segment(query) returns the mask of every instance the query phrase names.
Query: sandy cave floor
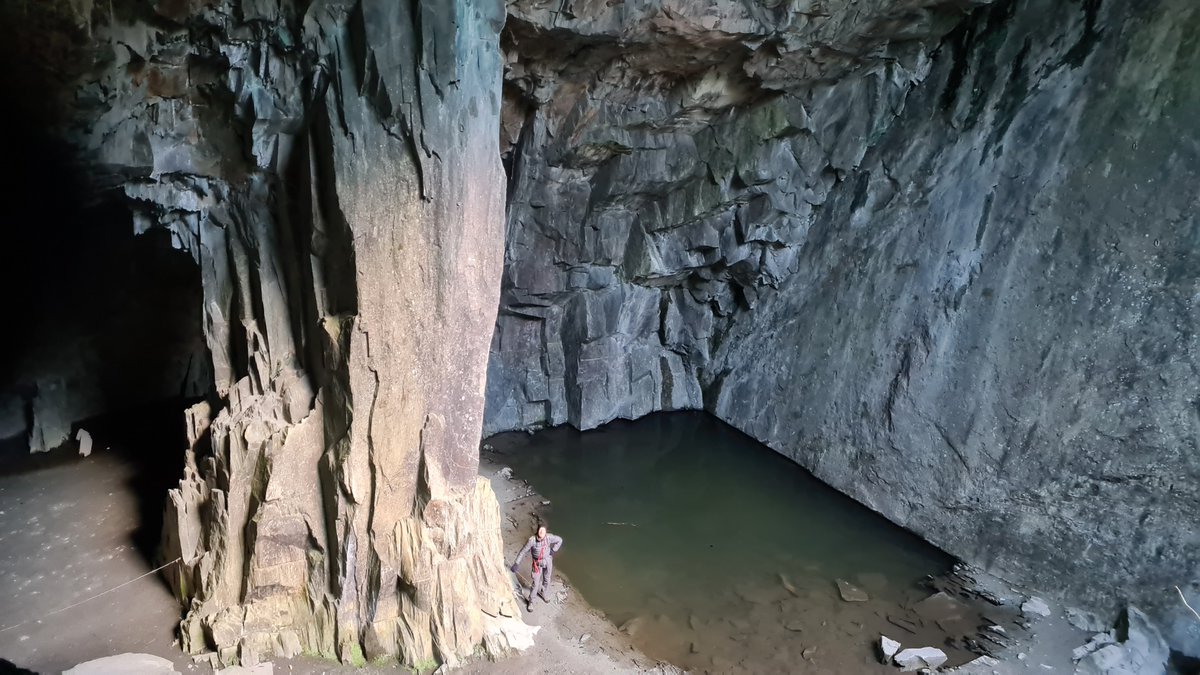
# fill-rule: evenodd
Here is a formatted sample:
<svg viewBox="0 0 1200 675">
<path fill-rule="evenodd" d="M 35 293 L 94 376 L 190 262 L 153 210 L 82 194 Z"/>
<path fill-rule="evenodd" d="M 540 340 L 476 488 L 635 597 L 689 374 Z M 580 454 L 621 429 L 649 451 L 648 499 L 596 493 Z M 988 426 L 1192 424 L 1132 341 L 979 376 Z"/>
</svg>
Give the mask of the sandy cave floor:
<svg viewBox="0 0 1200 675">
<path fill-rule="evenodd" d="M 144 552 L 147 504 L 138 501 L 138 466 L 116 453 L 101 449 L 86 459 L 64 452 L 7 462 L 0 471 L 0 653 L 0 673 L 12 672 L 13 666 L 39 673 L 56 673 L 84 661 L 129 651 L 165 657 L 182 673 L 210 672 L 179 650 L 173 631 L 179 617 L 179 607 L 158 574 L 144 575 L 153 568 Z M 524 620 L 542 627 L 531 650 L 502 661 L 468 664 L 457 672 L 486 674 L 669 672 L 671 668 L 641 655 L 617 628 L 592 610 L 561 576 L 555 582 L 552 603 L 537 603 Z M 1072 672 L 1069 651 L 1087 638 L 1070 627 L 1057 613 L 1037 627 L 1037 640 L 1014 650 L 995 665 L 968 672 L 989 673 Z M 485 455 L 480 472 L 491 479 L 503 511 L 506 555 L 510 558 L 525 541 L 541 501 L 522 481 L 505 479 Z M 274 671 L 305 674 L 330 673 L 397 672 L 396 666 L 358 669 L 326 661 L 302 658 L 273 661 Z M 136 578 L 121 588 L 67 610 L 51 613 Z M 799 672 L 821 672 L 811 664 L 797 664 Z"/>
<path fill-rule="evenodd" d="M 150 654 L 171 660 L 182 674 L 211 672 L 180 651 L 173 632 L 181 611 L 161 578 L 154 573 L 66 611 L 54 612 L 147 573 L 153 568 L 137 543 L 144 508 L 135 492 L 138 467 L 118 454 L 101 449 L 85 459 L 64 451 L 12 461 L 9 457 L 0 476 L 0 626 L 0 674 L 19 668 L 39 673 L 57 673 L 84 661 L 129 652 Z M 617 630 L 557 581 L 554 603 L 537 605 L 525 620 L 542 627 L 531 650 L 503 661 L 468 664 L 459 673 L 605 673 L 654 671 L 654 663 L 637 654 L 624 641 Z M 274 671 L 305 674 L 330 673 L 397 672 L 397 667 L 359 669 L 317 659 L 274 659 Z M 527 536 L 506 522 L 505 550 L 511 556 Z M 519 486 L 499 478 L 492 478 L 502 503 L 512 498 Z"/>
</svg>

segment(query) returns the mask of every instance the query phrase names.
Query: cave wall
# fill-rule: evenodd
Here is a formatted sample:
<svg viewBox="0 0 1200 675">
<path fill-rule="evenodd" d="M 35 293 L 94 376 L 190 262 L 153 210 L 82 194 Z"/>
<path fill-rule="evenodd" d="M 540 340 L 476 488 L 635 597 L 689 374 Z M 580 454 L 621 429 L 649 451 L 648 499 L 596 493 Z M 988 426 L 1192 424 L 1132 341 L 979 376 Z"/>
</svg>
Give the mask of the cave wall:
<svg viewBox="0 0 1200 675">
<path fill-rule="evenodd" d="M 504 44 L 507 56 L 505 114 L 501 140 L 510 166 L 507 248 L 502 300 L 489 369 L 487 432 L 568 422 L 584 430 L 618 417 L 634 418 L 652 411 L 703 408 L 712 349 L 729 323 L 792 272 L 816 214 L 834 186 L 859 162 L 872 140 L 892 123 L 908 92 L 928 71 L 928 42 L 950 30 L 974 3 L 932 1 L 900 4 L 877 0 L 850 9 L 776 3 L 775 7 L 725 0 L 699 5 L 658 0 L 617 4 L 568 3 L 564 12 L 540 2 L 510 2 Z"/>
<path fill-rule="evenodd" d="M 808 467 L 819 477 L 967 560 L 1084 603 L 1109 605 L 1128 598 L 1155 606 L 1184 646 L 1186 628 L 1195 624 L 1171 589 L 1200 580 L 1200 402 L 1195 385 L 1200 359 L 1200 225 L 1195 188 L 1200 168 L 1200 94 L 1193 74 L 1200 63 L 1200 14 L 1190 2 L 1132 3 L 1019 3 L 994 9 L 947 44 L 934 72 L 898 121 L 819 218 L 797 273 L 729 333 L 716 358 L 712 411 Z M 1192 627 L 1189 650 L 1200 645 Z"/>
<path fill-rule="evenodd" d="M 918 14 L 891 14 L 887 31 L 844 26 L 826 50 L 788 51 L 808 40 L 815 17 L 789 18 L 776 45 L 736 22 L 738 2 L 648 12 L 641 25 L 655 39 L 723 47 L 736 63 L 677 63 L 612 53 L 614 41 L 637 39 L 603 30 L 607 9 L 580 7 L 578 16 L 536 15 L 509 26 L 505 139 L 512 143 L 508 246 L 503 292 L 489 375 L 487 430 L 570 423 L 583 428 L 656 410 L 703 407 L 813 471 L 818 477 L 958 556 L 1081 605 L 1108 610 L 1125 599 L 1152 606 L 1180 650 L 1200 652 L 1200 634 L 1173 593 L 1176 583 L 1197 598 L 1200 411 L 1195 386 L 1200 356 L 1200 223 L 1196 221 L 1200 96 L 1193 74 L 1200 63 L 1200 14 L 1192 3 L 1018 0 L 979 9 L 945 38 Z M 530 45 L 529 33 L 555 37 L 572 59 Z M 784 5 L 757 19 L 785 20 Z"/>
<path fill-rule="evenodd" d="M 211 364 L 212 396 L 188 409 L 185 475 L 167 499 L 162 554 L 170 586 L 186 608 L 180 631 L 183 649 L 218 666 L 310 652 L 356 664 L 381 658 L 423 668 L 529 644 L 502 561 L 498 504 L 477 467 L 488 346 L 495 317 L 502 254 L 504 174 L 498 151 L 501 64 L 498 37 L 504 13 L 498 0 L 396 3 L 389 0 L 248 0 L 91 3 L 65 0 L 52 6 L 81 32 L 80 71 L 70 86 L 74 122 L 61 132 L 126 210 L 127 231 L 170 241 L 201 281 L 196 303 Z"/>
<path fill-rule="evenodd" d="M 0 8 L 0 59 L 10 66 L 0 71 L 0 89 L 6 92 L 6 103 L 0 107 L 1 147 L 8 168 L 4 206 L 0 213 L 0 284 L 6 291 L 5 348 L 0 356 L 0 447 L 12 452 L 47 451 L 73 439 L 75 430 L 98 416 L 127 411 L 166 399 L 195 398 L 211 389 L 211 371 L 200 323 L 199 276 L 166 236 L 132 237 L 128 210 L 112 192 L 110 183 L 92 171 L 85 152 L 65 138 L 74 124 L 73 87 L 90 46 L 87 23 L 68 12 L 56 12 L 52 2 L 21 6 L 9 3 Z"/>
<path fill-rule="evenodd" d="M 128 212 L 122 207 L 101 207 L 76 213 L 85 222 L 47 225 L 48 230 L 57 230 L 52 241 L 16 236 L 8 243 L 23 256 L 4 266 L 5 287 L 24 290 L 13 295 L 13 317 L 21 317 L 19 329 L 11 329 L 0 377 L 0 444 L 15 453 L 48 451 L 74 440 L 77 429 L 87 429 L 94 418 L 133 410 L 167 400 L 184 400 L 202 397 L 211 389 L 211 369 L 200 323 L 200 282 L 185 255 L 172 248 L 166 237 L 133 238 L 129 231 Z M 72 232 L 65 243 L 62 231 Z"/>
</svg>

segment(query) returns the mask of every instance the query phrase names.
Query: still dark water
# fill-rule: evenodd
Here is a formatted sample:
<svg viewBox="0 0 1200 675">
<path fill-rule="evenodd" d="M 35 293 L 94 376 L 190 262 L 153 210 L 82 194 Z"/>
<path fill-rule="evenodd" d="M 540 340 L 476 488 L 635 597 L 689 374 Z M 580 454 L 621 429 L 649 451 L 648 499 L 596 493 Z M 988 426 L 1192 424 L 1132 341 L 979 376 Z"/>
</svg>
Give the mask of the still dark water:
<svg viewBox="0 0 1200 675">
<path fill-rule="evenodd" d="M 928 595 L 918 582 L 949 569 L 954 559 L 815 479 L 797 465 L 714 418 L 702 413 L 667 413 L 582 433 L 565 428 L 501 435 L 488 440 L 504 463 L 552 504 L 545 509 L 552 530 L 566 539 L 556 564 L 588 602 L 630 633 L 635 643 L 649 655 L 695 671 L 814 672 L 891 672 L 875 661 L 873 647 L 880 633 L 901 633 L 887 618 Z M 842 600 L 835 581 L 848 581 L 869 595 L 865 602 Z"/>
</svg>

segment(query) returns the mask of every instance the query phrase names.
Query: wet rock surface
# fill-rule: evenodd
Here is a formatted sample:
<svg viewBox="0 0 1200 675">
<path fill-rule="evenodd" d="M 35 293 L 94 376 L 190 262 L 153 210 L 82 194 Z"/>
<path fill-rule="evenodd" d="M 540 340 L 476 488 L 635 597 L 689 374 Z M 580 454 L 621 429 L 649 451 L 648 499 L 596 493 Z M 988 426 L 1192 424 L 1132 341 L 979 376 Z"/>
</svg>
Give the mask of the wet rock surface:
<svg viewBox="0 0 1200 675">
<path fill-rule="evenodd" d="M 818 477 L 960 557 L 1108 614 L 1130 598 L 1158 618 L 1174 647 L 1197 653 L 1200 634 L 1170 589 L 1177 582 L 1194 598 L 1199 556 L 1188 524 L 1200 518 L 1192 386 L 1200 354 L 1196 286 L 1200 273 L 1194 213 L 1200 142 L 1191 121 L 1200 105 L 1188 76 L 1200 59 L 1190 35 L 1200 18 L 1190 2 L 1057 2 L 1018 0 L 977 9 L 953 31 L 936 4 L 922 3 L 919 22 L 874 2 L 854 13 L 805 14 L 795 5 L 753 11 L 738 4 L 571 3 L 568 9 L 515 2 L 504 43 L 507 59 L 503 136 L 510 172 L 508 240 L 501 308 L 489 366 L 487 431 L 569 423 L 582 429 L 659 410 L 704 408 L 813 471 Z M 883 16 L 893 32 L 864 29 Z"/>
</svg>

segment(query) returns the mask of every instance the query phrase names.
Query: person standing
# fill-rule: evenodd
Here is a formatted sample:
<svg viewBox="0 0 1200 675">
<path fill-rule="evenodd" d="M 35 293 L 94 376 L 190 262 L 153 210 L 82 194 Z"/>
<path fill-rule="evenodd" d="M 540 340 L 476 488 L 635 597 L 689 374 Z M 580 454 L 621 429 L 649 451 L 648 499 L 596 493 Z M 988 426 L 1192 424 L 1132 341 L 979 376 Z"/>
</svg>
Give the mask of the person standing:
<svg viewBox="0 0 1200 675">
<path fill-rule="evenodd" d="M 539 595 L 545 602 L 549 602 L 546 592 L 548 591 L 553 567 L 553 557 L 563 545 L 563 539 L 557 535 L 549 534 L 544 523 L 539 525 L 535 535 L 531 536 L 511 567 L 512 573 L 517 573 L 520 564 L 527 554 L 531 555 L 532 567 L 532 584 L 527 602 L 527 609 L 532 612 L 534 595 Z"/>
</svg>

